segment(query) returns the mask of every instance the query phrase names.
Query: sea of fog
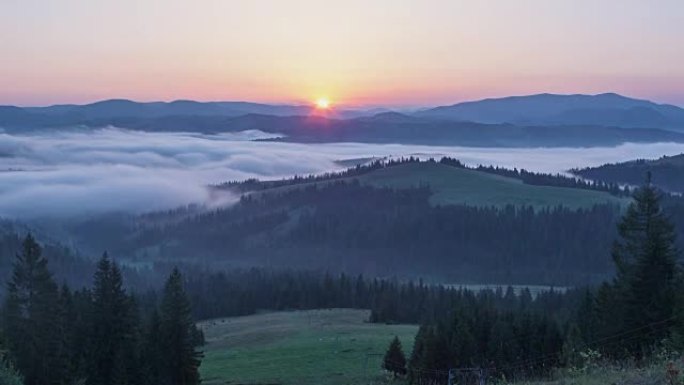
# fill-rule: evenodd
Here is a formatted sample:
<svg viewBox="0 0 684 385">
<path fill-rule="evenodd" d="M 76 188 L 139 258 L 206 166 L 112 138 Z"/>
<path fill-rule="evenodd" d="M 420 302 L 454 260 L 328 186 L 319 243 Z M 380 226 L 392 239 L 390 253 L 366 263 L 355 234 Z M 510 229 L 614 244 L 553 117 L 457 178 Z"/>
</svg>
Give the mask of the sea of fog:
<svg viewBox="0 0 684 385">
<path fill-rule="evenodd" d="M 193 203 L 212 205 L 225 205 L 237 200 L 236 196 L 211 194 L 206 185 L 233 180 L 252 178 L 269 179 L 337 170 L 344 168 L 336 161 L 360 158 L 418 156 L 422 158 L 452 156 L 469 165 L 491 165 L 522 168 L 534 171 L 557 173 L 576 167 L 594 166 L 639 158 L 653 158 L 684 153 L 684 144 L 667 143 L 647 144 L 626 144 L 616 147 L 584 148 L 482 148 L 350 143 L 307 144 L 256 141 L 270 136 L 259 131 L 214 135 L 191 133 L 149 133 L 110 128 L 93 131 L 68 131 L 22 135 L 0 133 L 0 217 L 19 218 L 23 217 L 76 215 L 114 211 L 140 212 L 171 208 Z"/>
</svg>

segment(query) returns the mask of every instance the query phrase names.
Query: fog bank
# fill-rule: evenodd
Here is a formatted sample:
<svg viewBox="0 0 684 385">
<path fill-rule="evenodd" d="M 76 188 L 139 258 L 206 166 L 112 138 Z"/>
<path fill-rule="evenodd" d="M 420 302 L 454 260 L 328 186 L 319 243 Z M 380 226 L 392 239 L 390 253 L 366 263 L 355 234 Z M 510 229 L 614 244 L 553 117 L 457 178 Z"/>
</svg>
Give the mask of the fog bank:
<svg viewBox="0 0 684 385">
<path fill-rule="evenodd" d="M 655 144 L 627 144 L 611 148 L 560 148 L 544 149 L 477 148 L 355 143 L 306 144 L 253 141 L 270 135 L 256 131 L 233 134 L 207 135 L 192 133 L 148 133 L 111 128 L 92 131 L 45 132 L 28 135 L 0 134 L 0 217 L 66 216 L 121 211 L 136 213 L 171 208 L 192 203 L 221 206 L 238 198 L 230 195 L 217 197 L 208 193 L 207 185 L 225 181 L 251 178 L 272 179 L 342 169 L 335 161 L 355 158 L 415 155 L 424 158 L 448 155 L 457 158 L 470 165 L 488 164 L 546 172 L 561 172 L 573 167 L 593 166 L 638 158 L 655 158 L 684 152 L 684 144 L 663 143 Z"/>
</svg>

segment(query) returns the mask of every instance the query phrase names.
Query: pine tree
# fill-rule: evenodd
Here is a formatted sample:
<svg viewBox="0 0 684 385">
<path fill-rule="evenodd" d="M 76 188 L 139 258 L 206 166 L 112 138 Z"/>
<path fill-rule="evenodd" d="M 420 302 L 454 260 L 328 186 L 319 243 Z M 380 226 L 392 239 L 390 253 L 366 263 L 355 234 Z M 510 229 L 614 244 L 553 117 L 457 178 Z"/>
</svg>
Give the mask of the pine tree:
<svg viewBox="0 0 684 385">
<path fill-rule="evenodd" d="M 386 370 L 392 373 L 395 378 L 400 375 L 405 375 L 407 371 L 406 368 L 406 359 L 402 349 L 401 343 L 397 335 L 393 338 L 384 357 L 382 367 Z"/>
<path fill-rule="evenodd" d="M 640 330 L 640 335 L 632 339 L 626 348 L 633 354 L 639 356 L 656 342 L 667 336 L 668 330 L 667 326 L 674 314 L 676 287 L 676 278 L 678 273 L 674 226 L 661 208 L 661 194 L 651 185 L 650 174 L 647 183 L 635 192 L 633 201 L 617 228 L 621 239 L 615 244 L 613 255 L 618 272 L 615 284 L 624 310 L 622 315 L 625 331 Z"/>
<path fill-rule="evenodd" d="M 27 385 L 60 384 L 63 379 L 56 373 L 57 358 L 60 337 L 60 330 L 55 315 L 59 313 L 58 302 L 58 289 L 47 267 L 47 261 L 42 255 L 42 248 L 29 233 L 24 241 L 22 251 L 17 256 L 12 277 L 8 284 L 7 293 L 4 305 L 4 329 L 11 357 L 22 374 Z"/>
<path fill-rule="evenodd" d="M 408 372 L 408 379 L 410 384 L 418 383 L 422 377 L 422 372 L 421 368 L 424 364 L 426 355 L 427 342 L 430 332 L 428 327 L 421 324 L 414 340 L 414 344 L 409 361 Z"/>
<path fill-rule="evenodd" d="M 577 316 L 576 326 L 579 331 L 579 336 L 582 342 L 587 343 L 592 342 L 598 338 L 596 338 L 599 327 L 597 316 L 596 303 L 596 299 L 593 293 L 590 289 L 586 289 L 584 295 L 577 311 Z"/>
<path fill-rule="evenodd" d="M 165 367 L 161 375 L 164 384 L 175 385 L 195 385 L 200 383 L 199 370 L 202 354 L 196 348 L 198 344 L 196 328 L 192 318 L 190 304 L 184 289 L 181 274 L 175 267 L 165 285 L 161 306 L 160 323 L 159 327 L 161 336 L 163 360 Z"/>
<path fill-rule="evenodd" d="M 131 367 L 131 362 L 135 360 L 135 332 L 136 322 L 131 299 L 126 293 L 123 287 L 123 280 L 118 266 L 109 259 L 106 252 L 98 263 L 94 281 L 91 327 L 92 335 L 90 346 L 87 385 L 109 385 L 130 383 L 136 379 L 136 374 Z"/>
<path fill-rule="evenodd" d="M 159 313 L 155 308 L 150 317 L 148 326 L 145 334 L 143 347 L 144 369 L 144 383 L 151 384 L 156 384 L 161 383 L 161 374 L 164 368 L 161 331 L 160 332 L 161 324 Z"/>
<path fill-rule="evenodd" d="M 475 338 L 471 332 L 469 323 L 465 320 L 463 316 L 459 315 L 455 319 L 452 331 L 452 338 L 450 338 L 450 351 L 453 355 L 455 360 L 456 366 L 461 367 L 469 367 L 475 364 L 477 353 L 477 346 Z"/>
<path fill-rule="evenodd" d="M 82 332 L 74 329 L 75 323 L 75 318 L 72 294 L 69 288 L 63 284 L 59 294 L 59 313 L 54 315 L 57 323 L 59 339 L 57 341 L 55 358 L 55 366 L 53 372 L 53 376 L 62 380 L 58 384 L 72 384 L 76 379 L 77 369 L 76 371 L 77 359 L 76 351 L 81 348 L 73 343 L 74 332 Z"/>
</svg>

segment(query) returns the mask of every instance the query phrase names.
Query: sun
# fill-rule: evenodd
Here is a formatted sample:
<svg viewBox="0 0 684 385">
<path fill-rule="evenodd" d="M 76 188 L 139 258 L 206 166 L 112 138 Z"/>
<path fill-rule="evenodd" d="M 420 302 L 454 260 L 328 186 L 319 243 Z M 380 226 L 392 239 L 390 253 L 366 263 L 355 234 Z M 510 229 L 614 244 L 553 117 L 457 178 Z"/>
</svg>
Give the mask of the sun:
<svg viewBox="0 0 684 385">
<path fill-rule="evenodd" d="M 326 110 L 330 108 L 330 103 L 329 99 L 325 98 L 318 98 L 315 103 L 317 108 L 322 110 Z"/>
</svg>

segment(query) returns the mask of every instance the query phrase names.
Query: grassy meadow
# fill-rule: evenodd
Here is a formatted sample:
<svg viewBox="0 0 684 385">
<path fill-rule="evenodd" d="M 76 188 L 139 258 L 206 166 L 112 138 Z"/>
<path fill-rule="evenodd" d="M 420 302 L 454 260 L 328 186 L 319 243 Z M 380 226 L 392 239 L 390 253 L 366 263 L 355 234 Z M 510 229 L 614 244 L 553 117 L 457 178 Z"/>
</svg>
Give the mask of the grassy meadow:
<svg viewBox="0 0 684 385">
<path fill-rule="evenodd" d="M 207 343 L 204 348 L 205 354 L 201 367 L 202 382 L 207 385 L 230 384 L 289 384 L 296 385 L 321 384 L 339 385 L 380 383 L 385 376 L 380 367 L 382 358 L 391 339 L 397 334 L 403 343 L 405 354 L 409 355 L 417 327 L 413 325 L 387 325 L 366 323 L 370 312 L 364 310 L 339 309 L 266 313 L 249 316 L 202 321 L 199 326 L 204 331 Z"/>
</svg>

